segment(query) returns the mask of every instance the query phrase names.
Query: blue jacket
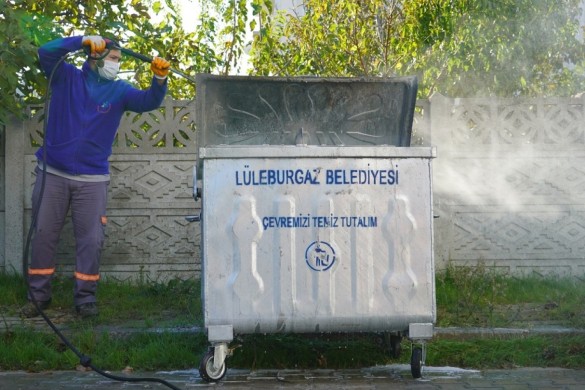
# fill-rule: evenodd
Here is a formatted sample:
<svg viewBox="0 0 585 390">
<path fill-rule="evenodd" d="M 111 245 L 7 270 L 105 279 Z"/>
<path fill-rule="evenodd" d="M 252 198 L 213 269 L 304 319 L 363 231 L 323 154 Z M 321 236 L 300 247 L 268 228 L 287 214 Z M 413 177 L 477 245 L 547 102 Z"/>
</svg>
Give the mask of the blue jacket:
<svg viewBox="0 0 585 390">
<path fill-rule="evenodd" d="M 88 174 L 109 174 L 108 159 L 112 152 L 112 145 L 121 119 L 125 111 L 132 111 L 140 113 L 153 110 L 160 106 L 166 93 L 167 84 L 159 85 L 154 76 L 151 86 L 148 90 L 140 90 L 121 80 L 108 80 L 100 77 L 97 72 L 92 71 L 87 60 L 80 69 L 64 61 L 57 66 L 52 79 L 49 115 L 43 147 L 38 150 L 36 155 L 39 160 L 45 159 L 45 148 L 47 165 L 73 175 Z M 82 37 L 68 37 L 52 41 L 39 48 L 39 57 L 42 70 L 49 77 L 60 58 L 70 52 L 82 49 Z"/>
</svg>

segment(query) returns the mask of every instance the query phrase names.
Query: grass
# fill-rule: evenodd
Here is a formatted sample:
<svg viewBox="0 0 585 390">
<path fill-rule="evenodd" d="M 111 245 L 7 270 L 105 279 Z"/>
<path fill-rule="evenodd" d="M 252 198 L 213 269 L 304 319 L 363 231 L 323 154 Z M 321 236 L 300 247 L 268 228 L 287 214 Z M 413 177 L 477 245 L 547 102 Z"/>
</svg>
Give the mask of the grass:
<svg viewBox="0 0 585 390">
<path fill-rule="evenodd" d="M 571 327 L 585 328 L 585 283 L 582 279 L 545 277 L 534 275 L 520 278 L 503 275 L 483 265 L 476 267 L 450 267 L 437 275 L 436 294 L 438 313 L 437 325 L 442 327 L 453 326 L 504 327 L 529 324 L 553 324 Z"/>
<path fill-rule="evenodd" d="M 198 281 L 174 279 L 165 283 L 155 282 L 148 282 L 132 283 L 113 280 L 100 283 L 97 296 L 99 303 L 100 315 L 94 324 L 102 324 L 115 325 L 122 324 L 140 327 L 201 325 L 203 321 L 200 296 L 202 290 Z M 5 308 L 8 314 L 17 315 L 19 307 L 25 303 L 26 291 L 26 285 L 22 278 L 12 275 L 0 274 L 0 307 Z M 57 278 L 52 282 L 53 295 L 52 308 L 57 308 L 66 313 L 73 313 L 73 281 L 69 278 Z"/>
<path fill-rule="evenodd" d="M 430 364 L 435 364 L 477 369 L 531 367 L 558 367 L 578 369 L 585 369 L 585 336 L 581 335 L 572 336 L 566 335 L 548 335 L 542 336 L 495 338 L 485 338 L 465 340 L 444 339 L 440 338 L 429 344 L 427 359 Z"/>
<path fill-rule="evenodd" d="M 207 346 L 207 341 L 204 335 L 200 334 L 143 333 L 120 337 L 106 333 L 96 333 L 89 330 L 74 333 L 70 338 L 70 342 L 82 353 L 92 358 L 92 363 L 103 369 L 112 370 L 121 370 L 128 366 L 142 370 L 187 369 L 197 364 Z M 5 370 L 27 370 L 31 371 L 54 370 L 70 370 L 75 368 L 80 362 L 79 358 L 70 350 L 63 345 L 55 335 L 45 332 L 36 332 L 32 333 L 23 329 L 19 329 L 0 335 L 0 369 Z"/>
<path fill-rule="evenodd" d="M 136 370 L 186 369 L 196 367 L 208 346 L 207 338 L 203 333 L 173 332 L 174 327 L 202 326 L 201 290 L 199 281 L 140 282 L 135 284 L 113 280 L 101 282 L 98 293 L 100 318 L 90 322 L 76 320 L 72 313 L 72 280 L 56 279 L 53 284 L 54 298 L 50 314 L 58 317 L 73 345 L 86 355 L 91 356 L 94 364 L 106 370 L 122 370 L 129 366 Z M 488 267 L 448 268 L 436 276 L 437 326 L 502 327 L 550 325 L 585 328 L 585 283 L 578 279 L 547 278 L 539 276 L 516 278 L 499 274 Z M 404 339 L 400 359 L 392 358 L 382 334 L 322 334 L 316 335 L 278 334 L 274 335 L 239 335 L 230 346 L 234 350 L 227 366 L 237 368 L 355 368 L 396 363 L 409 363 L 411 343 Z M 473 337 L 435 336 L 428 344 L 427 365 L 454 366 L 480 369 L 524 366 L 585 368 L 585 335 L 581 334 Z M 40 328 L 48 331 L 33 331 L 29 328 L 12 325 L 6 319 L 18 315 L 18 308 L 25 303 L 26 289 L 22 277 L 0 274 L 0 323 L 7 329 L 0 334 L 0 370 L 39 370 L 75 369 L 80 360 L 46 326 Z M 131 327 L 136 331 L 122 334 L 115 332 L 116 324 Z M 152 331 L 159 327 L 172 330 L 164 332 Z"/>
</svg>

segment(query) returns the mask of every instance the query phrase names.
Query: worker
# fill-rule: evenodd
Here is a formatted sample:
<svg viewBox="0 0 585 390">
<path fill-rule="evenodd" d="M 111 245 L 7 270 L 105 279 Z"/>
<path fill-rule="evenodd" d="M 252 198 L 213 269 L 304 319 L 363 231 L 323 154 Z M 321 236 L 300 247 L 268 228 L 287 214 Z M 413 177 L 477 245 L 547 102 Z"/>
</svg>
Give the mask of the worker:
<svg viewBox="0 0 585 390">
<path fill-rule="evenodd" d="M 56 39 L 40 47 L 38 51 L 41 68 L 50 81 L 51 97 L 43 144 L 35 154 L 38 161 L 35 184 L 32 192 L 33 233 L 28 271 L 28 302 L 21 310 L 23 317 L 34 317 L 40 314 L 37 308 L 44 310 L 48 308 L 52 299 L 51 280 L 55 274 L 57 246 L 67 213 L 71 211 L 76 250 L 74 277 L 74 304 L 77 315 L 85 319 L 98 316 L 96 293 L 99 279 L 100 260 L 107 222 L 106 205 L 110 176 L 108 159 L 112 152 L 112 145 L 122 117 L 126 111 L 141 113 L 157 109 L 163 102 L 167 89 L 167 78 L 171 64 L 163 58 L 155 57 L 151 64 L 153 76 L 150 88 L 143 90 L 135 88 L 125 81 L 117 80 L 122 53 L 116 42 L 98 36 L 76 36 Z M 89 54 L 81 69 L 63 60 L 69 53 L 84 49 Z M 34 298 L 37 305 L 30 301 Z"/>
</svg>

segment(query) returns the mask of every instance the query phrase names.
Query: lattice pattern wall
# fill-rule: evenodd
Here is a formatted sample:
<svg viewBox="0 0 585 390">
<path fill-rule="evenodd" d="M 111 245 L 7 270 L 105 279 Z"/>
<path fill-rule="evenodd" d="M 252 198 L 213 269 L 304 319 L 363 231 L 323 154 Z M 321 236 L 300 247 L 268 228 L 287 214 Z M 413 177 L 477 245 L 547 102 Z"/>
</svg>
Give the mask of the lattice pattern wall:
<svg viewBox="0 0 585 390">
<path fill-rule="evenodd" d="M 435 231 L 437 235 L 436 246 L 439 261 L 473 265 L 480 261 L 513 273 L 536 273 L 564 275 L 581 275 L 585 273 L 585 147 L 584 102 L 581 98 L 524 100 L 504 99 L 448 99 L 438 96 L 432 100 L 433 119 L 432 124 L 433 144 L 438 146 L 438 156 L 434 165 L 435 178 L 434 185 L 436 212 L 440 217 L 436 220 Z"/>
<path fill-rule="evenodd" d="M 458 265 L 474 265 L 481 261 L 513 273 L 534 272 L 561 275 L 584 275 L 585 271 L 585 115 L 584 99 L 579 98 L 522 100 L 518 99 L 449 99 L 435 95 L 431 100 L 417 102 L 412 145 L 436 145 L 438 157 L 433 161 L 435 215 L 435 248 L 437 267 L 442 268 L 448 261 Z M 200 270 L 200 232 L 198 223 L 187 224 L 183 216 L 200 212 L 191 196 L 192 182 L 191 170 L 196 158 L 194 102 L 168 101 L 161 110 L 142 115 L 129 114 L 122 123 L 111 160 L 112 178 L 110 188 L 108 236 L 103 256 L 102 274 L 122 279 L 139 278 L 162 280 L 171 277 L 198 277 Z M 30 145 L 41 141 L 41 111 L 32 107 L 30 120 L 5 133 L 9 136 L 27 134 L 22 153 L 12 150 L 14 142 L 1 139 L 6 145 L 6 158 L 0 153 L 0 172 L 6 173 L 19 164 L 24 165 L 23 236 L 28 228 L 36 146 Z M 70 226 L 66 225 L 59 251 L 61 268 L 68 273 L 73 262 L 74 244 Z M 0 179 L 0 228 L 8 235 L 19 226 L 4 227 L 3 217 L 10 215 L 4 196 L 21 184 L 11 182 L 7 189 L 4 174 Z M 18 259 L 0 258 L 0 271 L 16 264 Z M 0 248 L 15 244 L 0 240 Z M 12 253 L 23 253 L 13 245 Z"/>
</svg>

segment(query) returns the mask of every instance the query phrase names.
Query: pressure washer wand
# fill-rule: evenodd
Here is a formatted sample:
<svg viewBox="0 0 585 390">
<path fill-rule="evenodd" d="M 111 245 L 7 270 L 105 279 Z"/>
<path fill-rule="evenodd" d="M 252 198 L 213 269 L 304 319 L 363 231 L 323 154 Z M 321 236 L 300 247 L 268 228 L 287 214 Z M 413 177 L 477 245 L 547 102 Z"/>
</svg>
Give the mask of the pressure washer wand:
<svg viewBox="0 0 585 390">
<path fill-rule="evenodd" d="M 153 60 L 153 58 L 133 51 L 129 49 L 120 47 L 121 52 L 148 63 L 151 63 Z M 169 68 L 170 71 L 194 83 L 196 83 L 195 79 L 190 76 L 189 76 L 182 72 L 173 68 Z"/>
</svg>

